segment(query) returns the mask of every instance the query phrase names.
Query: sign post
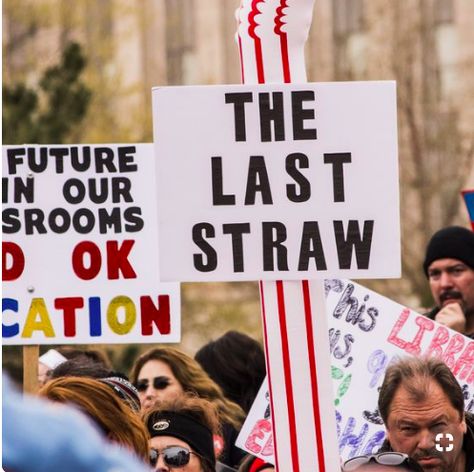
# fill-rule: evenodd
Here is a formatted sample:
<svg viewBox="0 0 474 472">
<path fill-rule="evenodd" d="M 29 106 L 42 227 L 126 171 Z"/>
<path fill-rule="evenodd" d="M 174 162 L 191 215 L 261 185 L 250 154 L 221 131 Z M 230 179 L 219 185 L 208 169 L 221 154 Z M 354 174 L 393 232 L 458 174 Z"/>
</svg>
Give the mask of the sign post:
<svg viewBox="0 0 474 472">
<path fill-rule="evenodd" d="M 38 388 L 38 369 L 39 349 L 39 345 L 28 345 L 22 347 L 23 353 L 23 389 L 24 393 L 33 394 L 37 392 Z"/>
</svg>

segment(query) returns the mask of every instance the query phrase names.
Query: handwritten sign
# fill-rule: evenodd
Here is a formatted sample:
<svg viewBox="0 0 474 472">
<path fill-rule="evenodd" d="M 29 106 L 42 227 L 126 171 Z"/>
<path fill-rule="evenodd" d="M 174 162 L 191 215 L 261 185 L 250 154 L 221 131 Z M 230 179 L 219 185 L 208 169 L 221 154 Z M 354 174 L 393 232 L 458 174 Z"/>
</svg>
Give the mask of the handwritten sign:
<svg viewBox="0 0 474 472">
<path fill-rule="evenodd" d="M 377 408 L 378 390 L 382 383 L 386 368 L 392 359 L 408 355 L 440 357 L 452 371 L 464 392 L 466 411 L 474 412 L 474 341 L 352 281 L 335 279 L 325 280 L 331 362 L 331 373 L 333 380 L 334 404 L 340 453 L 343 460 L 357 455 L 374 453 L 380 447 L 385 437 L 385 429 Z M 265 407 L 261 399 L 252 409 L 242 431 L 247 436 L 239 438 L 239 446 L 271 463 L 273 459 L 267 449 L 263 455 L 264 447 L 259 452 L 252 441 L 251 436 L 260 444 L 268 442 L 272 431 L 259 430 Z"/>
<path fill-rule="evenodd" d="M 154 203 L 156 185 L 153 144 L 100 145 L 4 146 L 2 150 L 3 184 L 2 229 L 3 234 L 2 255 L 3 280 L 2 319 L 3 344 L 135 343 L 180 341 L 180 294 L 178 284 L 159 284 L 157 245 L 157 219 Z"/>
<path fill-rule="evenodd" d="M 163 280 L 195 281 L 275 279 L 293 280 L 334 276 L 375 278 L 400 275 L 400 247 L 395 82 L 352 82 L 347 83 L 277 84 L 157 88 L 153 89 L 154 137 L 158 162 L 158 183 L 160 242 L 160 272 Z"/>
<path fill-rule="evenodd" d="M 236 445 L 249 453 L 270 463 L 275 464 L 273 440 L 273 435 L 271 418 L 270 397 L 267 379 L 265 379 L 261 386 L 237 439 Z"/>
</svg>

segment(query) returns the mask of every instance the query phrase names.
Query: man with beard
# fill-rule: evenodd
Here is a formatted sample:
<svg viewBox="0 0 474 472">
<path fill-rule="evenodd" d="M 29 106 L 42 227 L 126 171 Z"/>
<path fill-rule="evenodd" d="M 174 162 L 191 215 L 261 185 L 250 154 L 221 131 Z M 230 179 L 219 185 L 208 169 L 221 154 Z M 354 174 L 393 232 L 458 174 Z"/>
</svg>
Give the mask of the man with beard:
<svg viewBox="0 0 474 472">
<path fill-rule="evenodd" d="M 394 451 L 407 454 L 421 466 L 424 472 L 472 472 L 474 468 L 474 415 L 464 412 L 464 398 L 462 390 L 449 368 L 440 359 L 408 357 L 391 364 L 387 369 L 379 395 L 378 407 L 386 428 L 386 439 L 379 452 Z"/>
<path fill-rule="evenodd" d="M 437 306 L 425 315 L 440 323 L 469 337 L 474 338 L 474 232 L 460 226 L 452 226 L 440 230 L 433 235 L 427 247 L 423 268 L 425 273 L 428 278 L 432 295 Z"/>
</svg>

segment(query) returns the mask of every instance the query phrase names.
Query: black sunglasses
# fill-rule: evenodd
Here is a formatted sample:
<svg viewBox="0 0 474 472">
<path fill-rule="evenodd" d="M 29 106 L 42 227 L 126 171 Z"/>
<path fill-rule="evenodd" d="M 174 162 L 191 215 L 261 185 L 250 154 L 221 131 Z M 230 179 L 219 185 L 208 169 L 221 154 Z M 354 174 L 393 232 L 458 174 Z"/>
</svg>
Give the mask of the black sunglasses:
<svg viewBox="0 0 474 472">
<path fill-rule="evenodd" d="M 348 472 L 357 470 L 361 466 L 373 462 L 387 466 L 403 466 L 410 471 L 419 472 L 423 472 L 423 469 L 412 459 L 407 454 L 395 452 L 384 452 L 373 455 L 365 455 L 354 457 L 344 462 L 342 469 L 343 472 Z"/>
<path fill-rule="evenodd" d="M 189 463 L 191 454 L 194 454 L 200 457 L 197 453 L 191 451 L 187 448 L 179 446 L 170 446 L 158 451 L 157 449 L 153 448 L 150 449 L 150 465 L 155 467 L 158 461 L 159 456 L 163 454 L 163 459 L 166 465 L 170 467 L 177 468 L 183 467 Z"/>
<path fill-rule="evenodd" d="M 161 376 L 157 377 L 153 377 L 153 388 L 157 390 L 162 390 L 166 388 L 170 383 L 169 379 L 166 377 Z M 149 383 L 148 379 L 139 379 L 135 384 L 136 389 L 140 392 L 146 391 L 149 385 Z"/>
</svg>

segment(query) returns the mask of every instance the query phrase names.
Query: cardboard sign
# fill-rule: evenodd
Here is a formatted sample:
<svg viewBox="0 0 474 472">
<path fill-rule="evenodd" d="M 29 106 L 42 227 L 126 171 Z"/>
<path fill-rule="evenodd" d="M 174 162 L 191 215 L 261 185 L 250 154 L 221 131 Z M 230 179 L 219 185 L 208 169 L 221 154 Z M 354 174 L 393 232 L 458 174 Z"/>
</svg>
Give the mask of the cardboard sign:
<svg viewBox="0 0 474 472">
<path fill-rule="evenodd" d="M 464 394 L 466 411 L 474 412 L 474 341 L 370 290 L 351 281 L 334 279 L 325 281 L 331 362 L 331 373 L 333 380 L 333 398 L 336 418 L 339 449 L 342 461 L 357 455 L 374 453 L 379 449 L 385 437 L 385 429 L 377 408 L 378 390 L 383 381 L 385 370 L 392 359 L 409 355 L 438 355 L 449 367 L 459 382 Z M 273 463 L 274 459 L 268 446 L 271 442 L 272 431 L 267 428 L 268 417 L 265 413 L 268 400 L 263 392 L 253 405 L 245 423 L 237 444 L 247 451 Z M 269 391 L 265 382 L 262 391 Z"/>
<path fill-rule="evenodd" d="M 397 277 L 400 273 L 400 247 L 395 82 L 353 82 L 347 83 L 280 84 L 155 88 L 153 92 L 154 138 L 158 163 L 158 192 L 160 239 L 160 272 L 163 280 L 186 281 L 305 279 L 331 277 Z"/>
<path fill-rule="evenodd" d="M 150 342 L 178 342 L 180 337 L 180 299 L 179 284 L 159 284 L 157 245 L 157 224 L 154 197 L 156 189 L 153 144 L 105 144 L 101 145 L 40 145 L 4 146 L 2 150 L 3 186 L 2 228 L 3 235 L 2 254 L 3 281 L 2 318 L 3 344 L 143 343 Z"/>
</svg>

